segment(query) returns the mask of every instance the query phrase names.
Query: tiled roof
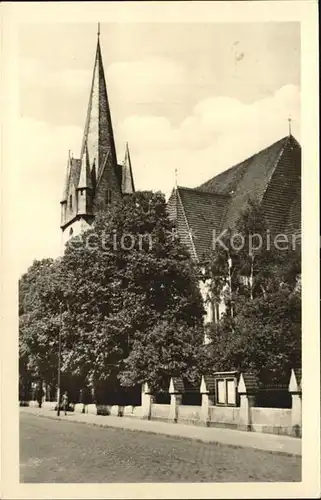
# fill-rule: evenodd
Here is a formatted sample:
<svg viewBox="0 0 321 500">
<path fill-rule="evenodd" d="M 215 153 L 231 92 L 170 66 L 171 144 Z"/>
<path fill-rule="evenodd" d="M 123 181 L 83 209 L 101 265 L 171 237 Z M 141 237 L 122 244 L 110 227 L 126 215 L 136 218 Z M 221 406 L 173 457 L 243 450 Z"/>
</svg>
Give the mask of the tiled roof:
<svg viewBox="0 0 321 500">
<path fill-rule="evenodd" d="M 173 191 L 168 203 L 171 218 L 177 221 L 178 229 L 182 242 L 186 244 L 193 257 L 199 260 L 210 250 L 213 236 L 213 229 L 220 231 L 229 227 L 233 228 L 242 211 L 246 208 L 249 198 L 252 197 L 262 204 L 263 209 L 272 230 L 291 230 L 300 231 L 300 213 L 301 209 L 300 192 L 300 174 L 301 150 L 300 146 L 293 136 L 287 136 L 242 162 L 219 174 L 197 188 L 193 189 L 180 187 Z"/>
<path fill-rule="evenodd" d="M 215 377 L 212 375 L 204 375 L 203 377 L 205 382 L 206 388 L 208 392 L 213 393 L 215 392 Z"/>
<path fill-rule="evenodd" d="M 87 147 L 86 146 L 85 150 L 81 163 L 79 182 L 77 187 L 81 189 L 87 188 L 92 189 L 92 179 L 90 167 L 88 151 Z"/>
<path fill-rule="evenodd" d="M 78 186 L 80 176 L 81 166 L 82 164 L 81 159 L 72 158 L 70 162 L 70 172 L 69 183 L 73 185 L 76 189 Z"/>
<path fill-rule="evenodd" d="M 233 227 L 241 211 L 245 207 L 250 196 L 255 195 L 256 200 L 261 201 L 270 180 L 277 165 L 278 161 L 291 137 L 287 136 L 240 163 L 221 173 L 200 186 L 199 190 L 216 193 L 227 194 L 231 195 L 231 202 L 224 218 L 224 227 Z"/>
<path fill-rule="evenodd" d="M 99 177 L 103 168 L 104 164 L 108 158 L 107 168 L 112 169 L 116 169 L 117 162 L 112 124 L 103 65 L 100 43 L 98 37 L 92 81 L 84 133 L 81 152 L 81 158 L 87 146 L 90 165 L 92 165 L 94 160 L 96 161 L 97 174 L 97 178 Z"/>
<path fill-rule="evenodd" d="M 221 221 L 227 206 L 229 196 L 216 194 L 189 188 L 178 187 L 176 193 L 178 198 L 177 203 L 181 204 L 186 218 L 186 222 L 190 232 L 190 237 L 198 259 L 201 259 L 210 249 L 213 236 L 213 230 L 219 231 L 221 226 Z"/>
<path fill-rule="evenodd" d="M 185 391 L 184 383 L 182 378 L 180 377 L 172 377 L 170 382 L 169 391 L 171 393 L 184 393 Z"/>
<path fill-rule="evenodd" d="M 252 373 L 244 372 L 246 373 L 242 373 L 243 378 L 247 392 L 255 391 L 257 390 L 259 386 L 259 382 L 256 376 Z"/>
<path fill-rule="evenodd" d="M 126 148 L 125 157 L 122 167 L 122 182 L 121 180 L 122 192 L 124 194 L 130 194 L 134 192 L 135 191 L 134 184 L 131 162 L 128 144 L 126 144 Z"/>
<path fill-rule="evenodd" d="M 291 205 L 290 207 L 288 219 L 286 225 L 286 234 L 289 236 L 293 234 L 300 234 L 301 232 L 301 197 L 300 193 L 297 193 L 297 194 L 293 200 Z M 299 241 L 298 239 L 298 243 L 300 243 Z"/>
</svg>

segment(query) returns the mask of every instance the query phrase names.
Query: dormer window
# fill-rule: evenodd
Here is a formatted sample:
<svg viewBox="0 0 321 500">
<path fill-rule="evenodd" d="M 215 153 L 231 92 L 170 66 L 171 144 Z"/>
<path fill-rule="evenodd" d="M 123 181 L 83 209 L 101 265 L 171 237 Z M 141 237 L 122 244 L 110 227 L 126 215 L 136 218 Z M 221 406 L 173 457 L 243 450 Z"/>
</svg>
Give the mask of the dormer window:
<svg viewBox="0 0 321 500">
<path fill-rule="evenodd" d="M 70 195 L 69 200 L 69 207 L 71 210 L 73 205 L 72 202 L 72 195 Z"/>
<path fill-rule="evenodd" d="M 109 190 L 107 190 L 106 195 L 106 204 L 109 205 L 111 204 L 112 194 L 113 193 Z"/>
</svg>

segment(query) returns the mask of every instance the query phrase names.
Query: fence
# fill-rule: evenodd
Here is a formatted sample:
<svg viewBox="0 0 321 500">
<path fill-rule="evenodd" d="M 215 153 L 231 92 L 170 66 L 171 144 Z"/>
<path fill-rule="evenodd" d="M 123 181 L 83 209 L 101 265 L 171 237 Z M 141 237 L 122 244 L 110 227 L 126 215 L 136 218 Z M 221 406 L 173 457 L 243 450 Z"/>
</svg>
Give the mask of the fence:
<svg viewBox="0 0 321 500">
<path fill-rule="evenodd" d="M 183 397 L 186 392 L 183 380 L 179 377 L 171 378 L 168 391 L 169 399 L 169 404 L 157 403 L 156 395 L 152 393 L 146 383 L 142 386 L 141 405 L 137 406 L 105 405 L 79 403 L 75 405 L 74 411 L 78 412 L 131 417 L 164 421 L 166 422 L 230 428 L 248 431 L 278 434 L 301 437 L 302 433 L 301 415 L 302 411 L 301 394 L 301 371 L 292 369 L 287 393 L 291 401 L 290 408 L 275 408 L 258 406 L 260 390 L 258 382 L 254 376 L 248 373 L 224 372 L 217 373 L 212 376 L 203 376 L 199 390 L 200 398 L 195 398 L 196 404 L 182 404 L 189 398 Z M 42 407 L 54 409 L 56 402 L 43 402 Z M 34 401 L 30 401 L 29 405 L 34 407 L 38 404 Z M 197 404 L 200 399 L 201 404 Z"/>
</svg>

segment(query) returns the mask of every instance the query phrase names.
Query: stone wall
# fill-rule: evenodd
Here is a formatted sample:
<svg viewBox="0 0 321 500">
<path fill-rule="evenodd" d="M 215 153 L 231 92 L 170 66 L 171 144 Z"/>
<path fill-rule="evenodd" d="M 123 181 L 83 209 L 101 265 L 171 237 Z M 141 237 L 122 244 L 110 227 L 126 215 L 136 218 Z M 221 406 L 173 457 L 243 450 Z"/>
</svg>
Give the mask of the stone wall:
<svg viewBox="0 0 321 500">
<path fill-rule="evenodd" d="M 292 409 L 268 408 L 257 408 L 255 407 L 251 409 L 251 430 L 255 432 L 271 433 L 275 434 L 292 435 L 291 428 L 291 419 Z"/>
<path fill-rule="evenodd" d="M 213 426 L 231 428 L 237 428 L 239 420 L 239 407 L 229 407 L 209 406 L 209 418 L 208 425 Z"/>
<path fill-rule="evenodd" d="M 170 416 L 170 405 L 162 404 L 152 404 L 151 407 L 151 419 L 154 420 L 165 420 L 165 421 L 169 420 Z"/>
<path fill-rule="evenodd" d="M 181 423 L 192 423 L 192 424 L 196 423 L 196 424 L 200 422 L 201 418 L 201 406 L 197 406 L 181 405 L 180 407 L 179 405 L 178 417 L 178 421 Z"/>
<path fill-rule="evenodd" d="M 146 382 L 142 388 L 141 406 L 100 405 L 92 404 L 85 405 L 79 403 L 74 406 L 74 411 L 108 416 L 125 417 L 132 417 L 184 424 L 201 425 L 212 427 L 222 427 L 247 431 L 278 434 L 301 437 L 302 433 L 301 371 L 292 370 L 288 389 L 292 400 L 292 405 L 291 409 L 283 408 L 264 408 L 255 406 L 255 396 L 256 384 L 255 377 L 249 373 L 240 375 L 236 389 L 238 395 L 235 399 L 235 404 L 215 404 L 215 376 L 208 376 L 202 377 L 200 392 L 202 396 L 202 406 L 182 405 L 182 396 L 184 392 L 184 385 L 182 379 L 178 377 L 172 378 L 169 385 L 170 404 L 155 404 L 155 396 L 151 392 Z M 54 409 L 56 402 L 43 402 L 43 408 Z M 38 402 L 34 401 L 25 402 L 21 401 L 20 405 L 38 406 Z M 233 372 L 221 372 L 219 380 L 224 375 L 230 378 Z"/>
</svg>

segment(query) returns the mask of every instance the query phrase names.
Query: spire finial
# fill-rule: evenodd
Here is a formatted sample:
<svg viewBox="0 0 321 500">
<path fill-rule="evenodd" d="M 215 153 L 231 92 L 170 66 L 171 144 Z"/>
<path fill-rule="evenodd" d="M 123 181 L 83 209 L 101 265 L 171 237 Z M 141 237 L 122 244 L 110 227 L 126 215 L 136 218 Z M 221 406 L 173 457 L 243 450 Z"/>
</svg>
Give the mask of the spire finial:
<svg viewBox="0 0 321 500">
<path fill-rule="evenodd" d="M 98 21 L 98 25 L 97 36 L 99 40 L 100 34 L 100 24 Z"/>
<path fill-rule="evenodd" d="M 291 124 L 292 122 L 291 113 L 288 118 L 289 128 L 289 136 L 291 136 Z"/>
<path fill-rule="evenodd" d="M 177 189 L 178 185 L 178 170 L 179 169 L 175 168 L 175 189 Z"/>
</svg>

